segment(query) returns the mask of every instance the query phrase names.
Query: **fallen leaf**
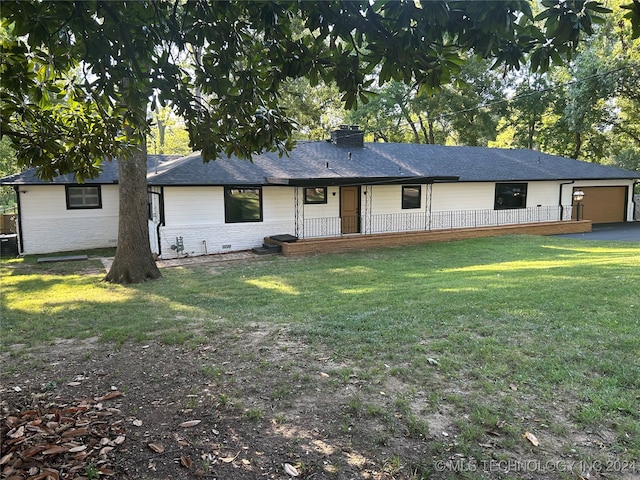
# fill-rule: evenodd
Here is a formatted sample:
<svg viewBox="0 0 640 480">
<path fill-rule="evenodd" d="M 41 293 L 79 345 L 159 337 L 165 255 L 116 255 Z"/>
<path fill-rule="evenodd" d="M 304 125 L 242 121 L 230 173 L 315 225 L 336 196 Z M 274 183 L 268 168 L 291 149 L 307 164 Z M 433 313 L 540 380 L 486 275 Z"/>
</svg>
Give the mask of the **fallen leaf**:
<svg viewBox="0 0 640 480">
<path fill-rule="evenodd" d="M 431 365 L 432 365 L 436 366 L 440 364 L 439 363 L 436 359 L 429 357 L 431 358 L 427 358 L 427 362 Z"/>
<path fill-rule="evenodd" d="M 141 420 L 137 419 L 136 419 L 132 421 L 133 425 L 138 427 L 142 426 L 143 422 Z"/>
<path fill-rule="evenodd" d="M 19 418 L 15 416 L 8 416 L 5 421 L 6 426 L 10 428 L 14 428 L 13 427 L 19 420 Z"/>
<path fill-rule="evenodd" d="M 99 402 L 100 402 L 109 400 L 120 397 L 124 395 L 122 392 L 117 391 L 113 391 L 101 397 L 94 399 Z"/>
<path fill-rule="evenodd" d="M 238 452 L 235 456 L 231 457 L 229 457 L 221 458 L 220 460 L 225 463 L 230 463 L 234 461 L 238 456 L 240 452 Z"/>
<path fill-rule="evenodd" d="M 65 385 L 72 387 L 79 386 L 81 385 L 81 382 L 75 381 L 71 382 L 70 382 Z"/>
<path fill-rule="evenodd" d="M 25 431 L 24 425 L 22 425 L 13 433 L 7 436 L 14 439 L 24 436 L 24 429 Z"/>
<path fill-rule="evenodd" d="M 86 450 L 87 446 L 85 445 L 81 445 L 79 446 L 73 447 L 68 450 L 69 453 L 77 453 Z"/>
<path fill-rule="evenodd" d="M 183 428 L 189 428 L 197 425 L 201 423 L 201 420 L 192 420 L 190 421 L 186 421 L 180 424 L 179 426 Z"/>
<path fill-rule="evenodd" d="M 39 445 L 37 446 L 31 447 L 25 450 L 22 454 L 22 456 L 26 458 L 33 457 L 39 454 L 48 448 L 44 445 Z"/>
<path fill-rule="evenodd" d="M 539 441 L 534 434 L 531 433 L 527 431 L 523 436 L 525 438 L 531 442 L 534 446 L 539 446 Z"/>
<path fill-rule="evenodd" d="M 126 440 L 126 436 L 124 435 L 120 435 L 113 441 L 115 445 L 121 445 Z"/>
<path fill-rule="evenodd" d="M 159 454 L 163 453 L 165 450 L 164 446 L 163 446 L 159 444 L 149 443 L 148 445 L 150 449 Z"/>
<path fill-rule="evenodd" d="M 330 375 L 324 372 L 320 372 L 320 376 L 324 378 L 328 378 L 329 376 Z"/>
<path fill-rule="evenodd" d="M 63 453 L 65 453 L 69 450 L 67 448 L 60 446 L 54 446 L 42 452 L 43 455 L 55 455 Z"/>
<path fill-rule="evenodd" d="M 286 473 L 292 477 L 297 477 L 300 475 L 297 469 L 292 465 L 288 463 L 284 463 L 284 469 Z"/>
<path fill-rule="evenodd" d="M 102 455 L 106 455 L 111 452 L 114 448 L 114 447 L 109 446 L 105 446 L 100 450 L 99 455 L 104 456 Z"/>
<path fill-rule="evenodd" d="M 47 468 L 45 468 L 40 474 L 30 477 L 29 480 L 59 480 L 59 473 L 55 470 Z"/>
<path fill-rule="evenodd" d="M 191 456 L 183 455 L 181 457 L 181 463 L 185 468 L 190 469 L 192 466 L 192 461 L 190 457 Z"/>
<path fill-rule="evenodd" d="M 87 428 L 75 428 L 77 429 L 73 429 L 65 431 L 62 435 L 65 438 L 73 437 L 84 436 L 89 434 L 89 429 Z"/>
<path fill-rule="evenodd" d="M 9 462 L 13 456 L 13 452 L 10 452 L 2 457 L 0 460 L 0 465 L 3 465 Z"/>
<path fill-rule="evenodd" d="M 510 385 L 509 383 L 509 388 L 513 391 L 517 391 L 518 389 L 517 385 L 516 385 L 512 383 Z"/>
</svg>

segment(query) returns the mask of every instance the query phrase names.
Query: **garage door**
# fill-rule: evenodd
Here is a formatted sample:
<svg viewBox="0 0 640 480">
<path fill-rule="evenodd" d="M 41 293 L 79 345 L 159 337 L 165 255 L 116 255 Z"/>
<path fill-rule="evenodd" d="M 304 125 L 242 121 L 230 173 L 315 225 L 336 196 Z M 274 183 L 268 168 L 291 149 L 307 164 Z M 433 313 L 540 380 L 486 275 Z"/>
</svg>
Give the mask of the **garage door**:
<svg viewBox="0 0 640 480">
<path fill-rule="evenodd" d="M 584 193 L 584 199 L 582 203 L 580 215 L 581 219 L 590 220 L 594 223 L 609 223 L 622 222 L 626 221 L 627 187 L 588 187 L 580 188 Z M 574 207 L 574 216 L 576 210 Z"/>
</svg>

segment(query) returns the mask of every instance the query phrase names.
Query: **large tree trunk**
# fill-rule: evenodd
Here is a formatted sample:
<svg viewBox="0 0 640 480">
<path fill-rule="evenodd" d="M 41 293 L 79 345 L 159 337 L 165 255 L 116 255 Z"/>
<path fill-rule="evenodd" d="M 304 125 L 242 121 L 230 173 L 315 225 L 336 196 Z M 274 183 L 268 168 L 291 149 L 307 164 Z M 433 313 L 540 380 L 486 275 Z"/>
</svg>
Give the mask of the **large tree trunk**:
<svg viewBox="0 0 640 480">
<path fill-rule="evenodd" d="M 121 284 L 138 283 L 158 278 L 162 276 L 154 260 L 149 243 L 147 183 L 147 151 L 145 142 L 128 159 L 119 159 L 118 171 L 119 177 L 119 219 L 118 240 L 116 254 L 112 265 L 104 281 Z"/>
<path fill-rule="evenodd" d="M 578 159 L 579 156 L 581 152 L 582 142 L 582 137 L 580 132 L 576 132 L 575 135 L 575 147 L 573 153 L 572 152 L 571 158 Z"/>
</svg>

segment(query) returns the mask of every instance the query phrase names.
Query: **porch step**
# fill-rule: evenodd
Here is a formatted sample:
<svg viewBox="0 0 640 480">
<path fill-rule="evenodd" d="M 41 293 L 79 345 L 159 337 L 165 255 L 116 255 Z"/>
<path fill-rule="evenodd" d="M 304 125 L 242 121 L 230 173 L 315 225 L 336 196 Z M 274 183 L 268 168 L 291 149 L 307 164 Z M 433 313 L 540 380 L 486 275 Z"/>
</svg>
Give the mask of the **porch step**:
<svg viewBox="0 0 640 480">
<path fill-rule="evenodd" d="M 265 243 L 263 246 L 254 248 L 250 251 L 258 255 L 276 254 L 281 253 L 282 249 L 280 245 L 273 244 L 269 244 Z"/>
<path fill-rule="evenodd" d="M 288 234 L 283 234 L 279 235 L 273 235 L 268 238 L 277 242 L 288 243 L 292 243 L 297 241 L 298 237 Z"/>
</svg>

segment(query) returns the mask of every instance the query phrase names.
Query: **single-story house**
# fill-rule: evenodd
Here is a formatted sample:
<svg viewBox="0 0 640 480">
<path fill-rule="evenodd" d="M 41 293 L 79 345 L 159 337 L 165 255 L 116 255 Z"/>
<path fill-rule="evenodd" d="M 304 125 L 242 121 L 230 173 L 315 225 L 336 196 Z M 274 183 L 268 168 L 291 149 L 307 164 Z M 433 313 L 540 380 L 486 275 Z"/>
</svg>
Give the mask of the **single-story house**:
<svg viewBox="0 0 640 480">
<path fill-rule="evenodd" d="M 150 245 L 159 258 L 241 251 L 260 246 L 266 236 L 282 235 L 299 239 L 352 236 L 546 222 L 569 222 L 577 217 L 597 223 L 633 221 L 634 215 L 633 188 L 640 179 L 638 172 L 551 155 L 532 150 L 389 143 L 364 143 L 364 132 L 353 126 L 341 126 L 328 141 L 300 141 L 287 157 L 268 152 L 255 156 L 252 162 L 227 157 L 204 164 L 198 152 L 185 157 L 149 155 L 148 176 Z M 116 246 L 118 205 L 117 163 L 107 162 L 100 177 L 78 185 L 70 174 L 50 181 L 39 180 L 31 170 L 1 179 L 3 185 L 14 185 L 18 196 L 20 254 L 36 254 Z M 584 199 L 576 206 L 573 194 L 578 190 L 584 193 Z"/>
</svg>

